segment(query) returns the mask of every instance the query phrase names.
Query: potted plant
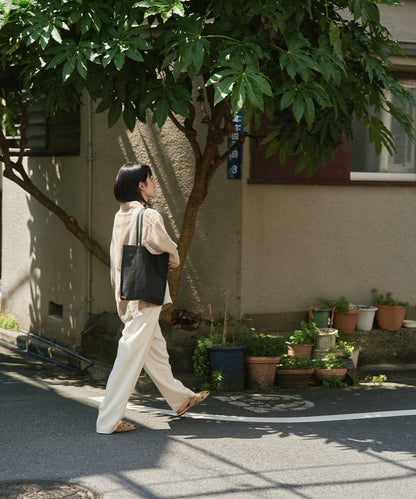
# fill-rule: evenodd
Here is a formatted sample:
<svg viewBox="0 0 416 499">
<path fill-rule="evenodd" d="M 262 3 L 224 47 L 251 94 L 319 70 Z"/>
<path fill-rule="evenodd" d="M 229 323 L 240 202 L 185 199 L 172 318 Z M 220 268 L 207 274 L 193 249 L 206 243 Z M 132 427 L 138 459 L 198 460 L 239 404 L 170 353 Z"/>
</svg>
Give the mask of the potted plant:
<svg viewBox="0 0 416 499">
<path fill-rule="evenodd" d="M 337 342 L 336 347 L 341 356 L 346 357 L 351 359 L 356 370 L 357 370 L 359 353 L 362 348 L 355 342 L 348 341 L 344 338 L 340 337 Z"/>
<path fill-rule="evenodd" d="M 355 305 L 349 302 L 345 296 L 340 296 L 336 301 L 321 300 L 321 301 L 331 305 L 334 313 L 333 316 L 333 325 L 340 333 L 345 334 L 352 334 L 355 330 L 358 318 L 358 315 L 360 312 L 359 308 Z"/>
<path fill-rule="evenodd" d="M 356 329 L 363 331 L 371 331 L 373 327 L 374 320 L 377 309 L 377 306 L 365 305 L 357 305 L 360 311 L 357 321 Z"/>
<path fill-rule="evenodd" d="M 274 385 L 277 364 L 279 363 L 281 355 L 286 354 L 288 350 L 285 338 L 270 335 L 266 333 L 252 330 L 252 332 L 244 336 L 244 342 L 247 346 L 246 353 L 246 358 L 247 384 L 248 388 L 254 389 L 258 388 L 271 389 Z"/>
<path fill-rule="evenodd" d="M 331 311 L 331 307 L 325 307 L 313 306 L 308 309 L 309 323 L 314 322 L 318 328 L 323 329 L 328 328 L 330 319 Z"/>
<path fill-rule="evenodd" d="M 308 323 L 305 321 L 301 321 L 300 329 L 295 330 L 289 338 L 289 354 L 293 356 L 299 357 L 303 357 L 309 359 L 311 358 L 312 350 L 315 340 L 319 332 L 318 328 L 316 327 L 315 323 Z"/>
<path fill-rule="evenodd" d="M 343 379 L 347 372 L 347 368 L 343 359 L 334 353 L 329 353 L 326 357 L 314 360 L 314 377 L 317 382 L 320 383 L 325 380 L 328 381 L 334 376 L 343 377 L 340 379 Z"/>
<path fill-rule="evenodd" d="M 393 298 L 392 293 L 390 291 L 385 294 L 377 294 L 375 287 L 372 291 L 374 297 L 373 302 L 376 307 L 377 305 L 376 320 L 379 328 L 389 331 L 396 331 L 400 329 L 403 323 L 408 305 L 408 302 L 399 301 Z"/>
<path fill-rule="evenodd" d="M 222 382 L 221 389 L 225 391 L 239 391 L 244 389 L 245 359 L 245 355 L 246 345 L 239 340 L 239 335 L 234 334 L 231 340 L 228 337 L 228 294 L 226 298 L 225 312 L 221 333 L 216 329 L 211 307 L 209 305 L 210 315 L 210 333 L 209 337 L 203 337 L 198 339 L 193 358 L 195 375 L 209 376 L 213 373 L 221 373 L 221 378 Z M 243 331 L 246 327 L 241 323 Z"/>
<path fill-rule="evenodd" d="M 282 355 L 277 370 L 277 383 L 280 388 L 306 388 L 311 380 L 314 370 L 313 360 L 302 357 L 293 356 L 284 354 L 286 355 Z"/>
</svg>

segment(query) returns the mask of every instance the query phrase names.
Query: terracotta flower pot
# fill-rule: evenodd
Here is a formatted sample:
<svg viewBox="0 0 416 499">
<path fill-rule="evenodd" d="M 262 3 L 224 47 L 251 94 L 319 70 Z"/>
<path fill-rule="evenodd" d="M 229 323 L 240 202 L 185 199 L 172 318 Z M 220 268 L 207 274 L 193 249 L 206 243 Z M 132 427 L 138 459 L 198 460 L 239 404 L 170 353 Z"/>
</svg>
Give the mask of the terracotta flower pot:
<svg viewBox="0 0 416 499">
<path fill-rule="evenodd" d="M 406 313 L 407 307 L 403 306 L 395 306 L 379 305 L 377 304 L 376 320 L 379 328 L 384 330 L 391 331 L 396 331 L 400 329 L 403 323 Z"/>
<path fill-rule="evenodd" d="M 321 383 L 325 380 L 327 381 L 331 379 L 333 375 L 334 376 L 340 376 L 344 377 L 347 373 L 347 369 L 345 368 L 343 369 L 315 369 L 314 372 L 314 376 L 315 380 Z"/>
<path fill-rule="evenodd" d="M 292 356 L 301 357 L 308 359 L 310 359 L 311 358 L 313 345 L 297 344 L 289 343 L 288 346 L 288 354 Z"/>
<path fill-rule="evenodd" d="M 280 360 L 280 356 L 276 357 L 246 357 L 247 383 L 248 388 L 252 389 L 263 388 L 273 388 L 275 380 L 276 368 Z"/>
<path fill-rule="evenodd" d="M 358 318 L 358 314 L 360 313 L 360 309 L 356 309 L 346 312 L 335 312 L 334 317 L 334 328 L 338 329 L 341 334 L 352 334 L 355 330 Z"/>
<path fill-rule="evenodd" d="M 277 383 L 279 387 L 284 388 L 306 388 L 311 380 L 314 371 L 313 367 L 309 369 L 302 370 L 290 369 L 277 369 Z"/>
</svg>

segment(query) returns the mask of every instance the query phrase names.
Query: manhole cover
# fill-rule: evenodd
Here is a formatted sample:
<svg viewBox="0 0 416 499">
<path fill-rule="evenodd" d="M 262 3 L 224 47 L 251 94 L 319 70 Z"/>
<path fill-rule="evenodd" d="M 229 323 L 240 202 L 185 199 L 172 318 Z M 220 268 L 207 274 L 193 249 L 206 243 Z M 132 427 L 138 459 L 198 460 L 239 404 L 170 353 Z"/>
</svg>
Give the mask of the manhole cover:
<svg viewBox="0 0 416 499">
<path fill-rule="evenodd" d="M 102 495 L 86 487 L 76 484 L 47 481 L 39 481 L 35 482 L 6 482 L 0 483 L 0 499 L 48 499 L 67 498 L 76 499 L 97 499 L 102 498 Z"/>
</svg>

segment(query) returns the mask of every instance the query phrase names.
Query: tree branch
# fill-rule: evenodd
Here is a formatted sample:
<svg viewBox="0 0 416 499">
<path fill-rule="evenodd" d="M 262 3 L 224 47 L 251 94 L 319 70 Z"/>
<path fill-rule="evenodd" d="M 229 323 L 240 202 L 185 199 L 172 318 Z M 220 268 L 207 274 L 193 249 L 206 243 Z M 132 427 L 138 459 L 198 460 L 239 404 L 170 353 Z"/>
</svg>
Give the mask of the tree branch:
<svg viewBox="0 0 416 499">
<path fill-rule="evenodd" d="M 184 124 L 182 125 L 173 113 L 169 111 L 169 117 L 178 129 L 183 133 L 184 133 L 190 144 L 194 154 L 196 161 L 199 161 L 202 155 L 202 153 L 198 143 L 196 139 L 197 135 L 196 130 L 192 126 L 195 116 L 195 111 L 194 107 L 191 103 L 187 108 L 193 108 L 190 111 L 190 118 L 185 120 Z"/>
<path fill-rule="evenodd" d="M 2 151 L 2 155 L 1 159 L 4 164 L 5 164 L 5 168 L 7 169 L 9 163 L 12 163 L 11 158 L 10 160 L 9 145 L 5 135 L 4 135 L 2 126 L 0 126 L 0 148 Z"/>
<path fill-rule="evenodd" d="M 231 155 L 233 151 L 234 151 L 244 144 L 246 136 L 245 132 L 227 151 L 216 159 L 215 163 L 221 164 L 224 161 Z"/>
<path fill-rule="evenodd" d="M 64 224 L 68 230 L 74 234 L 77 239 L 102 262 L 109 267 L 110 261 L 108 255 L 95 240 L 91 239 L 80 227 L 76 219 L 68 214 L 45 195 L 35 186 L 29 178 L 25 179 L 22 179 L 16 175 L 12 167 L 7 170 L 5 170 L 3 175 L 7 178 L 15 183 L 25 191 L 36 199 L 47 209 L 56 215 Z"/>
</svg>

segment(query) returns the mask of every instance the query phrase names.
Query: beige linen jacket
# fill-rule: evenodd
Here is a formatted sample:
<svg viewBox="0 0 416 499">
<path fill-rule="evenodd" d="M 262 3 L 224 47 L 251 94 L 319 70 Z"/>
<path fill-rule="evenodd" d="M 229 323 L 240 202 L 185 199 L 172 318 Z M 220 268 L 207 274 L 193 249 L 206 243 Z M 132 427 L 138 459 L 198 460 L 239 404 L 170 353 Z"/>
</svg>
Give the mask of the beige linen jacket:
<svg viewBox="0 0 416 499">
<path fill-rule="evenodd" d="M 137 218 L 140 211 L 144 209 L 142 204 L 136 200 L 131 202 L 121 203 L 120 210 L 116 213 L 114 221 L 112 237 L 110 248 L 111 272 L 111 283 L 115 293 L 118 314 L 121 320 L 125 323 L 140 315 L 143 308 L 148 307 L 157 306 L 142 300 L 120 300 L 120 283 L 122 252 L 124 244 L 132 245 L 136 244 L 137 229 Z M 155 209 L 147 208 L 143 218 L 143 225 L 142 244 L 153 254 L 169 253 L 169 265 L 173 268 L 178 266 L 180 262 L 176 244 L 171 239 L 166 231 L 162 217 Z M 167 283 L 163 306 L 172 303 L 169 291 L 169 287 Z"/>
</svg>

